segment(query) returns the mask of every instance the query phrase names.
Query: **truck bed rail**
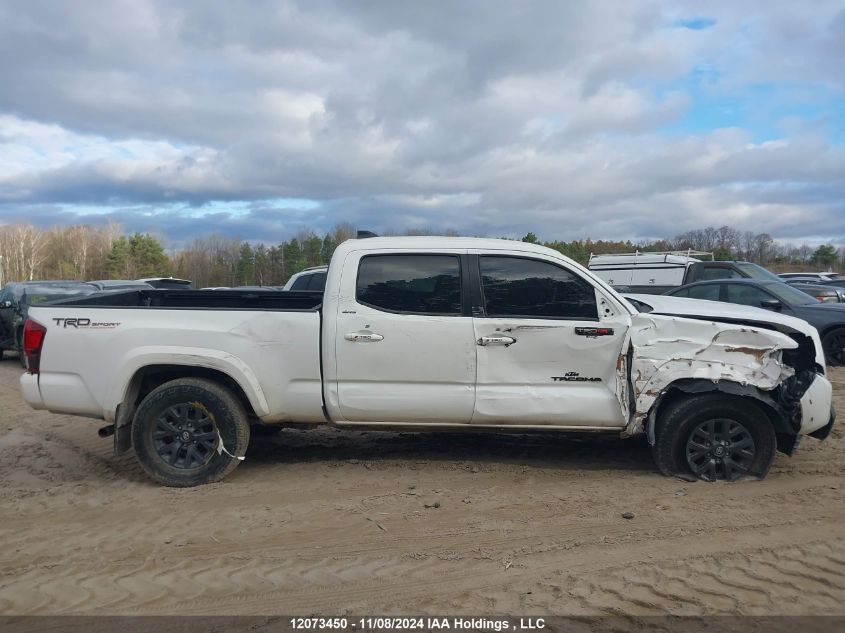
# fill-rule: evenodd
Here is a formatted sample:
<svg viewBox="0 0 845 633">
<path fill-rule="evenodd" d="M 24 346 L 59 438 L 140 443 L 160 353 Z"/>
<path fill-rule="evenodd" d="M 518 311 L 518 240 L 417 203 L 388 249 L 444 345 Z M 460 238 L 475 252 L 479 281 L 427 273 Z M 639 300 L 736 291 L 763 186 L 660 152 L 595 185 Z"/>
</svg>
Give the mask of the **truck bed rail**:
<svg viewBox="0 0 845 633">
<path fill-rule="evenodd" d="M 250 310 L 317 311 L 322 306 L 323 292 L 304 291 L 214 290 L 187 290 L 153 289 L 104 292 L 41 304 L 41 306 L 70 307 L 164 309 Z"/>
</svg>

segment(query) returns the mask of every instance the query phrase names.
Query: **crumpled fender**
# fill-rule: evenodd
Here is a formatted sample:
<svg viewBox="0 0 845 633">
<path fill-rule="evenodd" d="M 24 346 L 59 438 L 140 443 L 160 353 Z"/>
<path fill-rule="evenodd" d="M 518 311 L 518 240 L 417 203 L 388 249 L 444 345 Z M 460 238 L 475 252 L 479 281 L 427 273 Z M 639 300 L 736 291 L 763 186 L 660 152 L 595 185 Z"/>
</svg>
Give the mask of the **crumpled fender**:
<svg viewBox="0 0 845 633">
<path fill-rule="evenodd" d="M 769 392 L 794 374 L 794 370 L 781 362 L 781 351 L 798 347 L 798 343 L 786 335 L 776 331 L 742 325 L 644 313 L 632 317 L 630 339 L 633 350 L 631 368 L 631 382 L 634 396 L 635 408 L 623 435 L 632 435 L 644 432 L 646 420 L 656 401 L 678 380 L 699 379 L 716 382 L 729 381 Z"/>
</svg>

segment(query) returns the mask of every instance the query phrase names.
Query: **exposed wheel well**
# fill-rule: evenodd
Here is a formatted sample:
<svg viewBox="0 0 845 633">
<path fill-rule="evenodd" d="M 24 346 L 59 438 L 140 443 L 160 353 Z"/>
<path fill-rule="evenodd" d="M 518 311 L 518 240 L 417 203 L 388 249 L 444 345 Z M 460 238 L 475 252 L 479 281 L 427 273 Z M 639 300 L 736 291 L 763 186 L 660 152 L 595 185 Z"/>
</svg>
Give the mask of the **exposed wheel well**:
<svg viewBox="0 0 845 633">
<path fill-rule="evenodd" d="M 140 402 L 152 391 L 163 383 L 180 378 L 204 378 L 218 383 L 226 387 L 241 401 L 249 418 L 257 417 L 253 408 L 244 391 L 238 383 L 226 373 L 210 368 L 186 365 L 177 365 L 162 364 L 146 366 L 138 370 L 130 381 L 121 408 L 128 407 L 127 411 L 121 411 L 120 417 L 129 424 Z"/>
</svg>

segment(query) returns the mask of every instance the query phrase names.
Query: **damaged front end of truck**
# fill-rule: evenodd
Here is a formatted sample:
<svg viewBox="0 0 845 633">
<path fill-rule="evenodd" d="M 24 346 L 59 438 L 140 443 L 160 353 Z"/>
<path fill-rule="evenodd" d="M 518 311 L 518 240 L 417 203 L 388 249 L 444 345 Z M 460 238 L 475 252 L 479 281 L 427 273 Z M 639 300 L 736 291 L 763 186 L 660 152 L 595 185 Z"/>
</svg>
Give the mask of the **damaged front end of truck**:
<svg viewBox="0 0 845 633">
<path fill-rule="evenodd" d="M 714 319 L 713 315 L 671 314 L 653 312 L 636 314 L 632 320 L 628 360 L 630 385 L 629 406 L 629 422 L 623 435 L 646 433 L 650 444 L 655 444 L 655 430 L 661 407 L 672 399 L 685 395 L 712 392 L 752 398 L 771 420 L 777 437 L 777 450 L 792 455 L 804 433 L 824 440 L 833 424 L 833 413 L 830 404 L 830 383 L 825 379 L 818 335 L 810 328 L 782 322 L 765 322 L 736 318 Z"/>
</svg>

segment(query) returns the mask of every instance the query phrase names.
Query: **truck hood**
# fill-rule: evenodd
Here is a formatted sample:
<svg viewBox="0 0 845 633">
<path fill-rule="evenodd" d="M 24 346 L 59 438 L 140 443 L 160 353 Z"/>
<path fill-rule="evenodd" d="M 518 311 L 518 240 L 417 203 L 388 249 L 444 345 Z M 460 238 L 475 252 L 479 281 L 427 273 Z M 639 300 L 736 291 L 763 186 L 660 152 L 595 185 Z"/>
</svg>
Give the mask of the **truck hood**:
<svg viewBox="0 0 845 633">
<path fill-rule="evenodd" d="M 817 329 L 804 320 L 761 308 L 706 300 L 674 297 L 662 295 L 634 294 L 627 293 L 622 296 L 652 307 L 652 313 L 697 318 L 704 318 L 731 323 L 744 322 L 775 326 L 780 331 L 791 330 L 812 338 L 817 350 L 817 360 L 824 367 L 821 344 Z"/>
</svg>

